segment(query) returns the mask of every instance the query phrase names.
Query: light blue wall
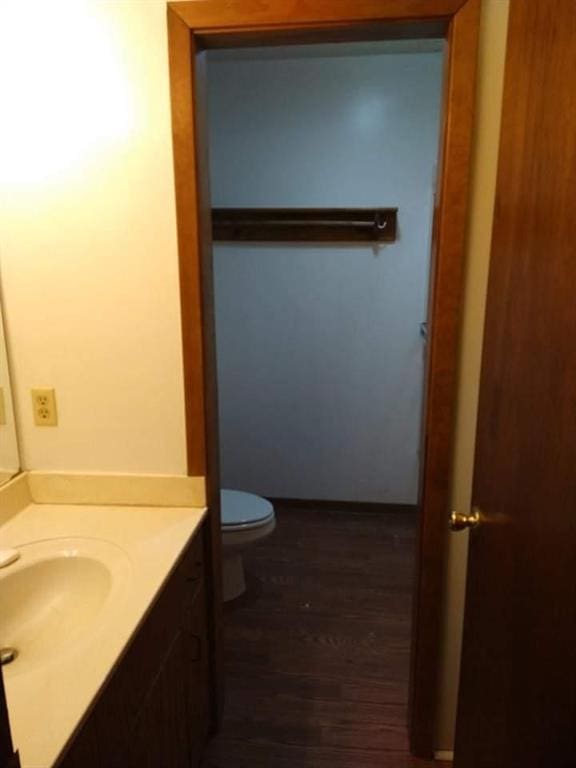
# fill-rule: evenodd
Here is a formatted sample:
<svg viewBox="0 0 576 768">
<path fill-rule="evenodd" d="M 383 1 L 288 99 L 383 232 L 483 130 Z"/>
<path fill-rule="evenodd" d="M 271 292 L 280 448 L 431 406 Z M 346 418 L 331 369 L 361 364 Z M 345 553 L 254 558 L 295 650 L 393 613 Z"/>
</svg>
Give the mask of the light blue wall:
<svg viewBox="0 0 576 768">
<path fill-rule="evenodd" d="M 423 376 L 423 346 L 418 327 L 426 317 L 430 230 L 437 151 L 442 53 L 384 53 L 359 45 L 360 55 L 334 55 L 334 46 L 325 55 L 299 56 L 292 50 L 243 53 L 238 58 L 212 58 L 209 65 L 212 197 L 214 206 L 398 206 L 400 241 L 377 250 L 370 246 L 309 246 L 219 245 L 215 248 L 215 272 L 223 485 L 266 495 L 303 498 L 415 503 L 417 499 L 419 438 Z"/>
</svg>

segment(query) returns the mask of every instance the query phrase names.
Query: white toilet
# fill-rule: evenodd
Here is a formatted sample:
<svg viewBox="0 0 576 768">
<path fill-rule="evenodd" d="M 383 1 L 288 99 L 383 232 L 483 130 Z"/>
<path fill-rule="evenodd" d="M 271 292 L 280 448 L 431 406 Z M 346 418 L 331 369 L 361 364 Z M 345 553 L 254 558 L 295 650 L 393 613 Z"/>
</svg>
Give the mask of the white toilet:
<svg viewBox="0 0 576 768">
<path fill-rule="evenodd" d="M 242 553 L 250 546 L 263 540 L 275 530 L 275 515 L 273 506 L 269 501 L 254 494 L 239 491 L 223 489 L 221 493 L 221 505 L 223 548 L 223 593 L 224 601 L 230 601 L 240 596 L 246 589 Z"/>
</svg>

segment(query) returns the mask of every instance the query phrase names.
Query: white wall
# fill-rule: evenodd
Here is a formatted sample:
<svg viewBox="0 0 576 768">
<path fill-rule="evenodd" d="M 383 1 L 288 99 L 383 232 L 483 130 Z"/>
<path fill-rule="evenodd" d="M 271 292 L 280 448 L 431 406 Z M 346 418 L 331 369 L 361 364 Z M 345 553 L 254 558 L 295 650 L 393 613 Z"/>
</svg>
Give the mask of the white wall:
<svg viewBox="0 0 576 768">
<path fill-rule="evenodd" d="M 103 2 L 99 0 L 55 0 L 48 2 L 2 3 L 0 23 L 0 254 L 7 326 L 13 361 L 13 377 L 24 467 L 56 470 L 185 473 L 184 409 L 167 59 L 166 6 L 162 0 L 139 2 Z M 56 387 L 59 418 L 58 428 L 40 428 L 33 426 L 29 390 L 39 386 Z"/>
<path fill-rule="evenodd" d="M 11 390 L 10 372 L 8 362 L 8 352 L 5 339 L 2 309 L 0 304 L 0 395 L 2 399 L 4 423 L 0 422 L 0 484 L 6 481 L 19 470 L 20 464 L 14 412 Z"/>
<path fill-rule="evenodd" d="M 215 269 L 223 484 L 271 496 L 401 503 L 417 503 L 418 457 L 423 375 L 423 343 L 418 329 L 426 314 L 433 179 L 437 157 L 442 55 L 438 42 L 431 53 L 390 53 L 398 44 L 324 46 L 215 54 L 209 64 L 210 124 L 213 205 L 220 206 L 398 206 L 400 234 L 398 242 L 375 251 L 372 246 L 278 246 L 226 244 L 215 248 Z"/>
</svg>

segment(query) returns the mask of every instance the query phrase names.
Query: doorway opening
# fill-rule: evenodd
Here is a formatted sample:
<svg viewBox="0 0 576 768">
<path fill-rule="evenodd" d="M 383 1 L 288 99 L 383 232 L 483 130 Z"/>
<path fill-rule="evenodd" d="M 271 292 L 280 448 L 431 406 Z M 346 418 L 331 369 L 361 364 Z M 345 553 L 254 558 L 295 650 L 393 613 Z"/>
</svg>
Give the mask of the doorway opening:
<svg viewBox="0 0 576 768">
<path fill-rule="evenodd" d="M 411 602 L 421 475 L 431 241 L 440 127 L 444 40 L 426 39 L 249 48 L 209 52 L 207 68 L 211 203 L 219 218 L 213 220 L 213 259 L 218 383 L 220 472 L 222 495 L 224 578 L 225 611 L 228 702 L 221 735 L 213 742 L 210 754 L 220 767 L 234 764 L 241 741 L 246 763 L 263 760 L 262 737 L 269 764 L 319 765 L 336 751 L 356 765 L 369 754 L 375 761 L 392 752 L 408 754 L 406 722 L 411 634 Z M 387 241 L 348 242 L 321 222 L 337 210 L 393 209 L 395 232 Z M 294 223 L 278 236 L 273 212 L 287 211 Z M 316 224 L 296 225 L 301 209 L 312 209 Z M 273 503 L 276 531 L 272 531 L 261 497 Z M 268 216 L 268 223 L 249 229 L 255 212 Z M 235 226 L 216 226 L 233 212 Z M 239 598 L 245 565 L 249 584 Z"/>
<path fill-rule="evenodd" d="M 411 0 L 342 2 L 336 7 L 317 0 L 295 8 L 270 0 L 250 10 L 221 0 L 170 3 L 168 13 L 171 94 L 176 187 L 189 474 L 206 476 L 208 506 L 206 559 L 214 584 L 209 610 L 211 633 L 211 669 L 214 692 L 214 725 L 218 722 L 223 703 L 222 621 L 218 582 L 221 569 L 220 473 L 218 443 L 211 210 L 209 186 L 206 81 L 207 49 L 400 39 L 444 38 L 446 44 L 439 156 L 434 214 L 425 382 L 425 413 L 421 459 L 420 514 L 417 545 L 411 668 L 409 728 L 411 752 L 425 758 L 433 755 L 446 538 L 446 516 L 448 510 L 461 294 L 477 44 L 480 6 L 478 0 L 421 0 L 417 8 Z"/>
</svg>

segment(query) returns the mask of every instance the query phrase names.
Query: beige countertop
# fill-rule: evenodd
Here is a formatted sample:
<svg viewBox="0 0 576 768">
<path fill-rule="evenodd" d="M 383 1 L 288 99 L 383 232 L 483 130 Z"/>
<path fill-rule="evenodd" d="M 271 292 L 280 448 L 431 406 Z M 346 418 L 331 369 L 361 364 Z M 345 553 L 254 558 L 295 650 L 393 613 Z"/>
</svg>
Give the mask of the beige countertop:
<svg viewBox="0 0 576 768">
<path fill-rule="evenodd" d="M 66 557 L 85 557 L 92 563 L 100 558 L 105 563 L 109 595 L 102 607 L 99 603 L 97 618 L 90 614 L 96 580 L 89 571 L 63 577 L 68 600 L 78 597 L 80 613 L 90 623 L 90 632 L 78 633 L 78 639 L 62 650 L 50 648 L 48 652 L 25 653 L 3 669 L 13 741 L 20 754 L 22 768 L 49 768 L 54 764 L 144 617 L 206 513 L 205 507 L 104 504 L 36 503 L 26 490 L 12 488 L 12 497 L 3 503 L 0 492 L 0 548 L 20 549 L 21 557 L 15 564 L 0 570 L 0 589 L 4 579 L 44 557 L 46 552 L 58 555 L 60 564 Z M 58 586 L 47 584 L 48 597 L 53 603 L 59 601 Z M 35 601 L 42 601 L 42 584 L 34 582 L 32 591 L 41 590 Z M 4 645 L 2 619 L 0 615 L 0 645 Z"/>
</svg>

